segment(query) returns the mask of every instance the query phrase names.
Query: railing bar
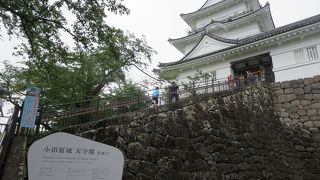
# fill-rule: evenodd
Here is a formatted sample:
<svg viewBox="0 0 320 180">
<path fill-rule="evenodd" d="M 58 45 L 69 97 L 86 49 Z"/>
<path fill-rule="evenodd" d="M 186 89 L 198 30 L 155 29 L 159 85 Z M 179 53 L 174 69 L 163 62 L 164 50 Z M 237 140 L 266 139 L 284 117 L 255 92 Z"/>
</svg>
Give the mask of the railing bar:
<svg viewBox="0 0 320 180">
<path fill-rule="evenodd" d="M 143 103 L 146 105 L 144 109 L 152 107 L 148 105 L 150 98 L 143 96 L 142 99 L 140 95 L 136 98 L 133 98 L 121 100 L 119 99 L 112 102 L 111 103 L 112 99 L 97 99 L 97 102 L 91 107 L 74 108 L 68 111 L 63 111 L 60 115 L 56 115 L 52 113 L 49 113 L 44 116 L 44 121 L 47 122 L 53 121 L 57 122 L 62 120 L 67 117 L 70 118 L 70 117 L 85 116 L 92 116 L 88 114 L 96 113 L 100 115 L 100 112 L 104 112 L 111 113 L 111 117 L 115 114 L 123 113 L 125 111 L 129 112 L 135 110 L 130 108 L 136 104 Z M 241 87 L 246 86 L 248 80 L 246 77 L 245 79 L 237 81 L 237 79 L 233 80 L 232 84 L 225 80 L 221 81 L 221 79 L 217 81 L 212 80 L 212 81 L 193 83 L 192 88 L 196 94 L 203 94 L 214 93 L 222 91 L 225 91 Z M 182 99 L 189 96 L 190 92 L 185 89 L 180 89 L 180 96 Z M 165 105 L 167 100 L 167 96 L 159 96 L 159 106 Z M 255 81 L 260 82 L 259 76 Z M 266 80 L 268 77 L 266 75 Z M 251 84 L 256 84 L 255 82 Z"/>
</svg>

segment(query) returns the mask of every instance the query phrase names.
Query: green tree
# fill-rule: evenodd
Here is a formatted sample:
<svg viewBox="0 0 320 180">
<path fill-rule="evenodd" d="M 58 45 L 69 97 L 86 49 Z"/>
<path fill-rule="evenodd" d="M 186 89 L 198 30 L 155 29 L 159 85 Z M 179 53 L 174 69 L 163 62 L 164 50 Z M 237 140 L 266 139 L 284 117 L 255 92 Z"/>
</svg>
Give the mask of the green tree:
<svg viewBox="0 0 320 180">
<path fill-rule="evenodd" d="M 177 79 L 177 78 L 179 74 L 179 72 L 175 70 L 169 70 L 162 72 L 160 70 L 159 74 L 159 77 L 164 80 L 169 82 L 173 80 Z"/>
<path fill-rule="evenodd" d="M 112 104 L 119 104 L 120 102 L 120 106 L 117 113 L 123 113 L 129 111 L 134 111 L 143 109 L 147 108 L 150 104 L 150 97 L 148 97 L 147 92 L 143 89 L 137 84 L 131 81 L 124 81 L 124 83 L 116 86 L 110 89 L 110 93 L 104 95 L 108 101 Z"/>
<path fill-rule="evenodd" d="M 19 97 L 21 97 L 23 94 L 19 92 L 17 89 L 21 89 L 18 87 L 19 81 L 18 75 L 21 71 L 21 68 L 13 66 L 7 61 L 3 61 L 4 69 L 3 68 L 0 72 L 0 88 L 1 88 L 7 92 L 3 96 L 10 102 L 14 104 L 17 104 Z M 20 93 L 11 93 L 13 92 L 18 92 Z"/>
<path fill-rule="evenodd" d="M 79 48 L 83 48 L 87 50 L 92 50 L 98 47 L 104 47 L 107 42 L 112 39 L 112 34 L 118 31 L 106 24 L 107 16 L 106 11 L 118 14 L 128 14 L 129 11 L 121 2 L 112 0 L 78 0 L 80 1 L 68 0 L 3 0 L 0 3 L 0 21 L 7 31 L 8 35 L 15 35 L 26 40 L 20 47 L 24 52 L 28 52 L 30 57 L 41 57 L 49 54 L 59 56 L 63 55 L 68 49 L 67 42 L 63 39 L 73 40 L 73 43 Z M 41 61 L 43 59 L 36 59 L 37 61 Z"/>
<path fill-rule="evenodd" d="M 138 38 L 129 33 L 125 33 L 121 30 L 110 26 L 106 23 L 108 19 L 106 12 L 110 12 L 118 14 L 129 14 L 129 10 L 120 1 L 106 0 L 83 0 L 79 1 L 67 0 L 18 0 L 14 1 L 8 0 L 0 1 L 0 21 L 7 31 L 8 35 L 12 36 L 15 35 L 25 40 L 18 48 L 17 55 L 23 55 L 25 67 L 21 70 L 16 70 L 17 73 L 14 78 L 19 79 L 9 86 L 13 86 L 16 92 L 22 92 L 29 85 L 35 85 L 43 89 L 41 102 L 47 104 L 84 100 L 96 97 L 102 92 L 104 88 L 114 82 L 124 79 L 124 71 L 132 65 L 145 66 L 147 61 L 150 61 L 153 53 L 155 53 L 146 43 L 144 38 Z M 68 45 L 72 45 L 71 49 Z"/>
<path fill-rule="evenodd" d="M 101 94 L 105 87 L 115 82 L 123 81 L 125 78 L 125 70 L 134 64 L 137 65 L 144 65 L 143 60 L 144 57 L 151 58 L 152 49 L 145 44 L 144 40 L 138 39 L 133 36 L 129 37 L 122 36 L 118 41 L 121 41 L 121 44 L 116 44 L 117 47 L 108 47 L 102 48 L 90 54 L 85 54 L 81 52 L 71 53 L 65 61 L 57 63 L 28 64 L 28 68 L 24 69 L 20 75 L 20 87 L 25 87 L 31 84 L 35 84 L 43 89 L 42 98 L 42 103 L 47 104 L 54 104 L 66 102 L 71 102 L 91 99 L 96 98 Z"/>
<path fill-rule="evenodd" d="M 207 86 L 209 82 L 209 80 L 213 77 L 208 73 L 204 73 L 198 70 L 193 76 L 187 76 L 189 82 L 185 83 L 182 84 L 185 90 L 191 94 L 192 96 L 196 96 L 197 94 L 197 89 L 201 87 L 202 86 Z M 208 89 L 206 88 L 205 90 L 207 91 Z"/>
</svg>

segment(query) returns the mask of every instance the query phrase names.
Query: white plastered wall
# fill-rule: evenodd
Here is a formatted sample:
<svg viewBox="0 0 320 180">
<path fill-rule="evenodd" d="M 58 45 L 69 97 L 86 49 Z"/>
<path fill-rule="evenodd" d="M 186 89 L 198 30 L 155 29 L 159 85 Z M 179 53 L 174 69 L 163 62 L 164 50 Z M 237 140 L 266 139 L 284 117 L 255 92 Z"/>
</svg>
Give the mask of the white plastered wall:
<svg viewBox="0 0 320 180">
<path fill-rule="evenodd" d="M 255 22 L 251 22 L 250 24 L 246 24 L 242 26 L 240 26 L 236 28 L 227 30 L 223 30 L 216 32 L 216 35 L 219 36 L 230 39 L 235 39 L 239 38 L 239 39 L 253 35 L 255 35 L 259 33 L 261 33 L 261 31 L 257 23 Z"/>
<path fill-rule="evenodd" d="M 272 57 L 273 65 L 273 70 L 275 74 L 275 82 L 279 82 L 315 76 L 320 74 L 320 60 L 319 58 L 315 60 L 302 62 L 303 63 L 297 63 L 295 58 L 294 51 L 299 49 L 313 46 L 317 47 L 318 54 L 320 57 L 320 34 L 318 33 L 314 35 L 307 38 L 300 39 L 294 40 L 289 43 L 273 48 L 270 53 Z"/>
<path fill-rule="evenodd" d="M 253 35 L 260 33 L 261 31 L 258 25 L 254 22 L 250 23 L 252 24 L 246 24 L 245 26 L 241 26 L 234 29 L 228 30 L 222 29 L 224 30 L 219 30 L 215 32 L 215 35 L 225 38 L 230 39 L 235 39 L 239 38 L 239 39 Z M 184 48 L 184 55 L 188 54 L 197 44 L 197 42 L 191 42 L 187 44 L 186 44 Z"/>
<path fill-rule="evenodd" d="M 229 16 L 233 16 L 237 13 L 240 13 L 246 10 L 248 10 L 247 9 L 246 5 L 242 3 L 243 4 L 238 4 L 234 6 L 228 8 L 227 10 L 219 11 L 217 13 L 213 14 L 209 14 L 206 16 L 204 16 L 197 20 L 195 29 L 198 29 L 208 24 L 213 20 L 219 21 L 220 20 L 228 18 Z"/>
<path fill-rule="evenodd" d="M 190 43 L 185 46 L 184 51 L 185 52 L 184 55 L 188 54 L 197 44 L 197 42 L 193 42 L 195 43 Z"/>
<path fill-rule="evenodd" d="M 189 59 L 190 58 L 196 57 L 202 55 L 207 54 L 211 52 L 225 48 L 233 45 L 234 44 L 229 44 L 218 41 L 207 36 L 206 35 L 198 45 L 187 58 Z"/>
<path fill-rule="evenodd" d="M 231 73 L 230 63 L 226 61 L 216 61 L 214 63 L 198 67 L 195 67 L 192 69 L 185 70 L 181 71 L 177 80 L 180 82 L 186 83 L 190 81 L 188 78 L 188 76 L 192 76 L 191 77 L 195 75 L 200 71 L 203 73 L 207 73 L 211 74 L 211 73 L 215 72 L 216 77 L 217 81 L 219 81 L 226 80 L 227 76 Z"/>
</svg>

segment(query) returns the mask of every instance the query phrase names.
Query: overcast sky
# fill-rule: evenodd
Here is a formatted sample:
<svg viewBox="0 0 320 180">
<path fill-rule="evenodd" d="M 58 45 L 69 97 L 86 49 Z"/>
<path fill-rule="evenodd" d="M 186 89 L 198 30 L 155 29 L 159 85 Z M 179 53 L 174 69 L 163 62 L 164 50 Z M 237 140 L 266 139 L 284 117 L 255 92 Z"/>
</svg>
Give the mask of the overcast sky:
<svg viewBox="0 0 320 180">
<path fill-rule="evenodd" d="M 153 57 L 151 69 L 156 66 L 160 62 L 168 62 L 175 61 L 184 56 L 170 44 L 169 45 L 168 39 L 182 37 L 186 35 L 189 28 L 185 22 L 178 16 L 182 13 L 189 13 L 198 10 L 207 0 L 124 0 L 124 4 L 131 10 L 130 16 L 111 16 L 106 20 L 111 24 L 124 30 L 130 31 L 138 36 L 145 35 L 147 41 L 149 45 L 159 53 Z M 269 0 L 271 11 L 276 27 L 282 26 L 320 13 L 320 0 Z M 3 37 L 0 41 L 0 45 L 1 61 L 5 59 L 18 59 L 11 56 L 15 42 L 9 41 L 7 37 Z M 148 77 L 136 71 L 132 71 L 131 73 L 134 80 L 138 80 L 139 81 Z M 259 0 L 263 7 L 268 0 Z"/>
<path fill-rule="evenodd" d="M 161 62 L 170 62 L 178 60 L 184 56 L 168 42 L 168 38 L 176 38 L 185 36 L 190 28 L 182 19 L 180 16 L 181 13 L 189 13 L 198 10 L 207 0 L 163 0 L 159 1 L 153 0 L 125 0 L 124 3 L 131 11 L 130 16 L 111 16 L 108 20 L 110 23 L 124 30 L 128 30 L 138 36 L 145 35 L 148 44 L 158 52 L 153 58 L 152 68 L 157 66 Z M 314 15 L 320 14 L 320 0 L 315 0 L 258 0 L 263 7 L 268 2 L 270 3 L 271 11 L 276 28 L 299 20 L 307 18 Z M 133 71 L 134 76 L 138 71 Z M 142 78 L 138 76 L 140 80 Z"/>
<path fill-rule="evenodd" d="M 138 35 L 145 34 L 148 44 L 155 49 L 159 53 L 153 58 L 154 64 L 158 64 L 158 62 L 168 62 L 177 60 L 183 56 L 179 51 L 169 44 L 168 39 L 182 37 L 188 34 L 185 32 L 189 29 L 188 25 L 178 16 L 182 13 L 189 13 L 198 10 L 207 0 L 163 0 L 159 1 L 153 0 L 125 0 L 124 2 L 126 6 L 132 10 L 129 16 L 115 17 L 110 18 L 111 23 L 123 29 L 126 29 Z M 320 0 L 269 0 L 271 7 L 271 11 L 276 27 L 277 27 L 303 19 L 320 13 Z M 267 0 L 259 0 L 262 6 L 266 5 Z"/>
<path fill-rule="evenodd" d="M 156 67 L 161 62 L 168 62 L 175 61 L 184 56 L 170 44 L 169 45 L 168 38 L 176 38 L 186 36 L 189 29 L 188 25 L 178 16 L 182 13 L 189 13 L 198 10 L 207 0 L 128 0 L 124 0 L 124 3 L 131 11 L 130 15 L 126 16 L 110 16 L 107 19 L 107 23 L 111 24 L 124 30 L 130 31 L 138 36 L 145 35 L 148 44 L 159 53 L 153 57 L 152 67 Z M 282 26 L 294 22 L 320 13 L 320 0 L 269 0 L 271 7 L 271 11 L 276 27 Z M 4 37 L 2 42 L 0 40 L 0 50 L 1 56 L 0 60 L 7 59 L 12 59 L 11 53 L 14 49 L 10 48 L 16 43 L 8 41 L 8 38 Z M 262 6 L 266 5 L 267 0 L 259 0 Z"/>
</svg>

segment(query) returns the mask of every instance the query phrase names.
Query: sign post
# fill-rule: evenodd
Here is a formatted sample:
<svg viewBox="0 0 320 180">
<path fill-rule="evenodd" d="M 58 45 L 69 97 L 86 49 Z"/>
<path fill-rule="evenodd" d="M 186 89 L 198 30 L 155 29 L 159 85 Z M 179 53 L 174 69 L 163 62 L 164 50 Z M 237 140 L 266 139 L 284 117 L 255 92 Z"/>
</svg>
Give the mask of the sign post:
<svg viewBox="0 0 320 180">
<path fill-rule="evenodd" d="M 21 122 L 20 126 L 26 128 L 34 128 L 36 119 L 39 101 L 40 88 L 34 87 L 30 87 L 27 89 L 27 93 L 23 104 L 22 116 L 21 117 Z"/>
<path fill-rule="evenodd" d="M 77 136 L 66 133 L 58 132 L 60 133 L 55 133 L 41 139 L 33 143 L 29 149 L 28 156 L 28 171 L 29 179 L 34 180 L 121 180 L 122 178 L 124 159 L 122 152 L 117 148 L 90 140 Z"/>
</svg>

